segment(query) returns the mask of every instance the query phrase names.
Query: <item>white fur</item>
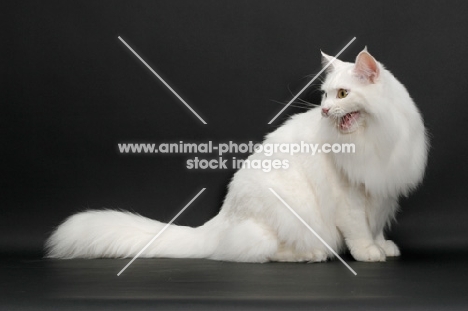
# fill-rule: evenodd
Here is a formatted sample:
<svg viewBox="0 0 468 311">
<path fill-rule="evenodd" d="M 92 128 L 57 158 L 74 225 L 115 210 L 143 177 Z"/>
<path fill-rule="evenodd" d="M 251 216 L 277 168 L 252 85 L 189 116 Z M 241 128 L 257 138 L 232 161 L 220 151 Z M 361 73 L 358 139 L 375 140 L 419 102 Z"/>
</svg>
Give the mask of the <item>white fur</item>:
<svg viewBox="0 0 468 311">
<path fill-rule="evenodd" d="M 355 143 L 356 154 L 319 153 L 315 155 L 277 153 L 272 158 L 260 153 L 251 154 L 250 160 L 275 158 L 289 161 L 289 168 L 273 170 L 267 173 L 253 169 L 241 169 L 234 176 L 220 213 L 201 227 L 194 228 L 171 225 L 141 256 L 148 257 L 207 258 L 221 260 L 244 262 L 289 261 L 324 261 L 333 255 L 267 188 L 273 188 L 334 250 L 343 251 L 345 244 L 357 261 L 384 261 L 387 256 L 399 256 L 398 247 L 391 241 L 385 240 L 383 230 L 393 218 L 398 205 L 397 200 L 400 195 L 406 195 L 421 182 L 426 164 L 428 144 L 422 118 L 404 86 L 365 50 L 359 54 L 355 64 L 337 60 L 333 64 L 321 89 L 328 95 L 323 97 L 322 106 L 294 116 L 265 139 L 265 143 Z M 132 257 L 163 228 L 164 224 L 131 213 L 106 210 L 102 211 L 88 211 L 74 215 L 61 224 L 46 243 L 49 258 Z M 359 110 L 359 118 L 347 132 L 336 127 L 342 115 Z M 335 95 L 340 88 L 348 90 L 348 96 L 341 99 Z M 329 109 L 327 115 L 321 116 L 321 108 Z M 324 54 L 325 61 L 332 59 Z"/>
</svg>

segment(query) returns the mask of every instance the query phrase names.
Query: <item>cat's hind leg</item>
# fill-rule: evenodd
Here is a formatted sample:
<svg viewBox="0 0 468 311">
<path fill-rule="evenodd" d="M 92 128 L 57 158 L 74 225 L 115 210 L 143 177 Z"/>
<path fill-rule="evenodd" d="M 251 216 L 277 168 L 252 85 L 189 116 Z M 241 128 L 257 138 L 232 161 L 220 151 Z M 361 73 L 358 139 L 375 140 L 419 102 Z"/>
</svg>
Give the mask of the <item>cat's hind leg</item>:
<svg viewBox="0 0 468 311">
<path fill-rule="evenodd" d="M 246 219 L 231 225 L 223 231 L 219 244 L 213 255 L 210 257 L 211 259 L 231 261 L 242 262 L 268 262 L 273 254 L 278 250 L 278 241 L 274 233 L 265 225 L 251 219 Z"/>
<path fill-rule="evenodd" d="M 310 262 L 308 263 L 317 262 L 322 262 L 328 259 L 327 253 L 319 249 L 305 252 L 300 252 L 296 251 L 291 248 L 284 245 L 281 245 L 278 249 L 276 253 L 270 258 L 271 261 L 286 262 Z"/>
</svg>

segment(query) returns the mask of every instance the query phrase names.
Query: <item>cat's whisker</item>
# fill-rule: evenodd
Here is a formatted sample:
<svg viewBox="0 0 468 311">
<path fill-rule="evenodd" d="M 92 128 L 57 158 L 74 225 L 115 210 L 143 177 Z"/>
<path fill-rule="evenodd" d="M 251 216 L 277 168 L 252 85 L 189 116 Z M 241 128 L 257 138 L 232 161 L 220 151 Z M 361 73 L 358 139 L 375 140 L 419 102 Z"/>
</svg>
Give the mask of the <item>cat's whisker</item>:
<svg viewBox="0 0 468 311">
<path fill-rule="evenodd" d="M 319 107 L 322 105 L 318 104 L 314 104 L 305 100 L 304 100 L 300 98 L 296 99 L 300 101 L 300 102 L 305 104 L 310 107 Z"/>
<path fill-rule="evenodd" d="M 288 104 L 277 100 L 272 100 L 272 102 L 285 106 Z M 289 105 L 289 107 L 302 108 L 307 108 L 302 106 L 297 105 L 294 103 L 293 103 Z"/>
<path fill-rule="evenodd" d="M 292 107 L 309 110 L 310 109 L 315 107 L 319 107 L 321 105 L 318 105 L 305 101 L 301 99 L 297 99 L 301 101 L 296 101 L 290 104 L 289 106 Z M 274 102 L 283 105 L 287 105 L 287 103 L 279 101 L 273 100 L 272 101 Z"/>
</svg>

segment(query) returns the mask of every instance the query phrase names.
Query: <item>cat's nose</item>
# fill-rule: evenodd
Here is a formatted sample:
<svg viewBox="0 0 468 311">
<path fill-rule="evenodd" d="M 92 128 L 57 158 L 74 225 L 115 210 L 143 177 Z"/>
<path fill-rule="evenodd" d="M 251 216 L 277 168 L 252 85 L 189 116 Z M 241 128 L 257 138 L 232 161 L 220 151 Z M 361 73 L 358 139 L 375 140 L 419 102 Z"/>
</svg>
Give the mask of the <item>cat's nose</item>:
<svg viewBox="0 0 468 311">
<path fill-rule="evenodd" d="M 329 113 L 330 108 L 322 108 L 322 116 L 326 116 L 324 117 L 328 116 L 328 111 Z"/>
</svg>

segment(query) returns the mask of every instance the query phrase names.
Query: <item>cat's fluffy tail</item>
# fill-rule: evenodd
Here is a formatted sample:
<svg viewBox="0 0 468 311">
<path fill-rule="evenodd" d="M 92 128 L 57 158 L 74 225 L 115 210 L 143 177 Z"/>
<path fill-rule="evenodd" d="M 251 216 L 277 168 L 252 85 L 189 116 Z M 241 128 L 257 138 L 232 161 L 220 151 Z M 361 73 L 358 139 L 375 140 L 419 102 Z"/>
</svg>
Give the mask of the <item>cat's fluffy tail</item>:
<svg viewBox="0 0 468 311">
<path fill-rule="evenodd" d="M 133 257 L 164 228 L 165 224 L 158 221 L 152 220 L 133 213 L 108 210 L 96 211 L 92 210 L 76 214 L 70 217 L 61 224 L 46 242 L 46 257 L 66 259 L 75 258 L 101 258 L 106 257 L 110 258 Z M 213 233 L 209 234 L 206 225 L 196 228 L 182 226 L 170 225 L 139 257 L 147 257 L 194 258 L 204 258 L 211 256 L 216 244 Z"/>
</svg>

